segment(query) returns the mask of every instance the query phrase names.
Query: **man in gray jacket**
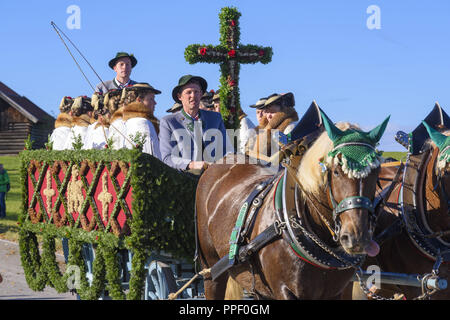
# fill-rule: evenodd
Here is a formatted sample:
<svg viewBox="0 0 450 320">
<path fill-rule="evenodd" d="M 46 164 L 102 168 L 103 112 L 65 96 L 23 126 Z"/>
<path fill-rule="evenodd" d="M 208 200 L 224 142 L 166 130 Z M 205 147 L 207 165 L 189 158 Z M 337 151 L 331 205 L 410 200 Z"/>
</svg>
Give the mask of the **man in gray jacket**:
<svg viewBox="0 0 450 320">
<path fill-rule="evenodd" d="M 132 68 L 137 64 L 137 60 L 133 54 L 129 54 L 125 52 L 118 52 L 114 58 L 109 61 L 109 67 L 116 72 L 116 76 L 113 80 L 109 80 L 98 84 L 96 87 L 95 91 L 102 94 L 106 94 L 109 90 L 120 89 L 138 83 L 130 79 Z"/>
<path fill-rule="evenodd" d="M 172 90 L 172 96 L 175 101 L 182 104 L 182 109 L 161 119 L 159 137 L 162 160 L 168 165 L 179 170 L 200 170 L 205 168 L 211 163 L 220 159 L 226 154 L 234 151 L 229 139 L 220 113 L 199 109 L 200 100 L 207 88 L 207 81 L 199 76 L 185 75 L 179 79 L 179 84 Z"/>
</svg>

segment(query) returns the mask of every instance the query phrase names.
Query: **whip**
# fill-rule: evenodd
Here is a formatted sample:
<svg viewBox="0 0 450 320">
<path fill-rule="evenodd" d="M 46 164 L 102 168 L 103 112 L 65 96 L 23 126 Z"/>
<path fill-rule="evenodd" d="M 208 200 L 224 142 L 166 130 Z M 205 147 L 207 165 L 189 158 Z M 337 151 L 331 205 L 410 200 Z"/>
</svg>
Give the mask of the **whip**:
<svg viewBox="0 0 450 320">
<path fill-rule="evenodd" d="M 55 31 L 58 35 L 61 40 L 69 53 L 77 66 L 84 77 L 91 87 L 94 92 L 95 92 L 95 88 L 94 87 L 88 79 L 81 67 L 72 53 L 64 40 L 61 35 L 62 34 L 70 43 L 77 51 L 80 55 L 85 61 L 94 73 L 98 78 L 102 84 L 106 87 L 103 81 L 86 58 L 77 47 L 63 31 L 52 21 L 51 20 L 51 24 Z"/>
</svg>

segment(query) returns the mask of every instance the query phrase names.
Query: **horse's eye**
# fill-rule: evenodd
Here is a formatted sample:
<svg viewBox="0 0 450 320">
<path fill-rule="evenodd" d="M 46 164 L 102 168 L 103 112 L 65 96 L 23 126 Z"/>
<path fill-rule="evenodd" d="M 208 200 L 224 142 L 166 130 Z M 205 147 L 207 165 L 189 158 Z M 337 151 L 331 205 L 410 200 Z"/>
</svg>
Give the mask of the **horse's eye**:
<svg viewBox="0 0 450 320">
<path fill-rule="evenodd" d="M 335 176 L 339 176 L 339 172 L 336 168 L 333 173 L 334 173 Z"/>
</svg>

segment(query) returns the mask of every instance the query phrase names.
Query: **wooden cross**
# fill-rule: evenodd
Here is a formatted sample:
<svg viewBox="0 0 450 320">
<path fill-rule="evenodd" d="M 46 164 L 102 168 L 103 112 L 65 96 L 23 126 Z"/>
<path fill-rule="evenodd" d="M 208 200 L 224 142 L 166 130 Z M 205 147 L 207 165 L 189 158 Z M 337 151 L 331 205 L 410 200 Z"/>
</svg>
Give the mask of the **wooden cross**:
<svg viewBox="0 0 450 320">
<path fill-rule="evenodd" d="M 47 212 L 50 213 L 52 208 L 52 197 L 56 194 L 55 190 L 52 189 L 52 185 L 51 176 L 50 170 L 48 170 L 46 174 L 46 187 L 43 192 L 46 197 Z"/>
<path fill-rule="evenodd" d="M 239 78 L 240 64 L 254 64 L 258 62 L 265 64 L 271 62 L 272 56 L 272 48 L 253 45 L 240 45 L 240 38 L 239 18 L 241 14 L 236 8 L 224 7 L 219 14 L 220 22 L 220 46 L 194 44 L 189 46 L 185 50 L 185 58 L 188 63 L 193 64 L 201 62 L 206 63 L 216 63 L 220 64 L 221 75 L 220 80 L 220 109 L 226 127 L 237 129 L 239 126 L 240 98 L 239 93 Z"/>
<path fill-rule="evenodd" d="M 102 215 L 104 222 L 107 222 L 108 212 L 108 205 L 113 201 L 113 197 L 111 193 L 108 192 L 107 175 L 106 171 L 102 177 L 102 191 L 99 195 L 98 198 L 102 204 Z"/>
</svg>

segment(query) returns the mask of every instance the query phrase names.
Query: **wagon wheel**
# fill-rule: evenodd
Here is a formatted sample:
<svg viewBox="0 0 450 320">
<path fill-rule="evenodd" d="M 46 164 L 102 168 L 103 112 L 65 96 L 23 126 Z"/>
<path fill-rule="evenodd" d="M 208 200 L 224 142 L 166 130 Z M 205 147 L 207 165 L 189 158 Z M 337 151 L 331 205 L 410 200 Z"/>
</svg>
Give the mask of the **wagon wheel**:
<svg viewBox="0 0 450 320">
<path fill-rule="evenodd" d="M 152 261 L 149 266 L 145 284 L 145 300 L 160 300 L 167 299 L 169 294 L 178 290 L 174 276 L 172 270 L 170 266 L 160 261 Z"/>
</svg>

